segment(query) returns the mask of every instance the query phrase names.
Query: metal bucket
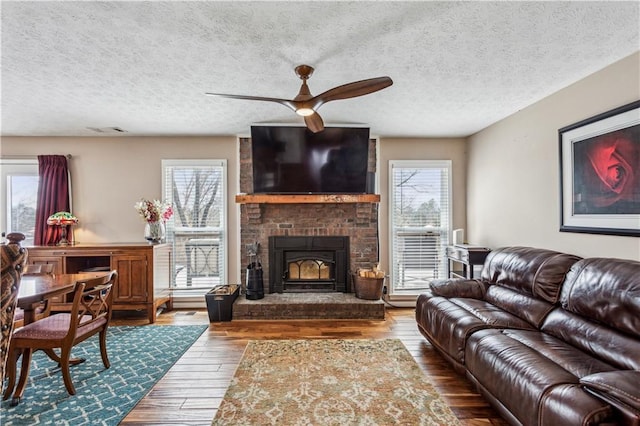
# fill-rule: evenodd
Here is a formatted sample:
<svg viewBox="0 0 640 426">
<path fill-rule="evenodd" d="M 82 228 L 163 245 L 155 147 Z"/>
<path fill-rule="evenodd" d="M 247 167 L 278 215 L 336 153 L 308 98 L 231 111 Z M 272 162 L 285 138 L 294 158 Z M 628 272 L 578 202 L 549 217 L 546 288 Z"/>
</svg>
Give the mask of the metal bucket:
<svg viewBox="0 0 640 426">
<path fill-rule="evenodd" d="M 354 274 L 352 277 L 353 279 L 355 294 L 357 298 L 368 300 L 379 300 L 382 296 L 383 290 L 384 278 L 368 278 L 359 276 Z"/>
<path fill-rule="evenodd" d="M 260 263 L 253 262 L 248 265 L 246 272 L 246 298 L 250 300 L 255 300 L 264 298 L 263 270 Z"/>
</svg>

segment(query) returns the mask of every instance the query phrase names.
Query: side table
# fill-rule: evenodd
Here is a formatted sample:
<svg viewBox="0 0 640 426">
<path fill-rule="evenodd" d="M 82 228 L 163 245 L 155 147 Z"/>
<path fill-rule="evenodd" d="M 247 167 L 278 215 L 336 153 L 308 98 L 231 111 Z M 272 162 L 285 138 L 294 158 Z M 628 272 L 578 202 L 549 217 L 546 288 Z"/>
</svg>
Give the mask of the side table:
<svg viewBox="0 0 640 426">
<path fill-rule="evenodd" d="M 447 274 L 449 278 L 459 278 L 474 279 L 474 270 L 476 266 L 482 266 L 487 256 L 491 250 L 485 247 L 465 244 L 461 244 L 459 245 L 447 246 L 446 250 L 447 264 Z"/>
</svg>

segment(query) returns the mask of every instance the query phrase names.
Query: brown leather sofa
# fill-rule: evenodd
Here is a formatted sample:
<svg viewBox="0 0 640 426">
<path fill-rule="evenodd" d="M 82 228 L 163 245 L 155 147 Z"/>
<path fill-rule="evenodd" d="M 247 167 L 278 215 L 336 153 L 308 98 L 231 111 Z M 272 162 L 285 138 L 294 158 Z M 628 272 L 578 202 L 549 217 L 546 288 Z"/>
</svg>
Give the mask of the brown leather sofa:
<svg viewBox="0 0 640 426">
<path fill-rule="evenodd" d="M 590 425 L 605 424 L 640 425 L 640 262 L 618 259 L 596 258 L 581 259 L 574 255 L 527 247 L 505 247 L 491 252 L 484 263 L 480 280 L 455 279 L 437 280 L 417 300 L 416 319 L 420 331 L 451 364 L 468 378 L 509 423 L 516 425 Z"/>
</svg>

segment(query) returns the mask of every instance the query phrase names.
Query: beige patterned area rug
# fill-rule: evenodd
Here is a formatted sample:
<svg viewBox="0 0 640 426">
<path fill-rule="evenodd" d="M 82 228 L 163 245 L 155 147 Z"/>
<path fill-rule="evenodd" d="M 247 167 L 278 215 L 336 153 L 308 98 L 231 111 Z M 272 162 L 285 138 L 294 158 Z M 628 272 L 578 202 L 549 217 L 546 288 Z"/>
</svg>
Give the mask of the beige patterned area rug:
<svg viewBox="0 0 640 426">
<path fill-rule="evenodd" d="M 364 340 L 276 340 L 250 341 L 212 424 L 217 425 L 393 425 L 459 425 L 458 420 L 433 387 L 400 340 Z"/>
</svg>

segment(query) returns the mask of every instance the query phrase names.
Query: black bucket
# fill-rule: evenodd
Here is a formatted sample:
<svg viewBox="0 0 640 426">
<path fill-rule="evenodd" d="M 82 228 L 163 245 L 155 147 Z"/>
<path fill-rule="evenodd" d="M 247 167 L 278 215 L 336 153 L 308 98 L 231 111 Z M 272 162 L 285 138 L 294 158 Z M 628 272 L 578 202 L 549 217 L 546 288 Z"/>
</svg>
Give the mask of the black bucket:
<svg viewBox="0 0 640 426">
<path fill-rule="evenodd" d="M 246 275 L 246 298 L 250 300 L 255 300 L 264 298 L 263 270 L 260 263 L 253 262 L 247 266 Z"/>
</svg>

